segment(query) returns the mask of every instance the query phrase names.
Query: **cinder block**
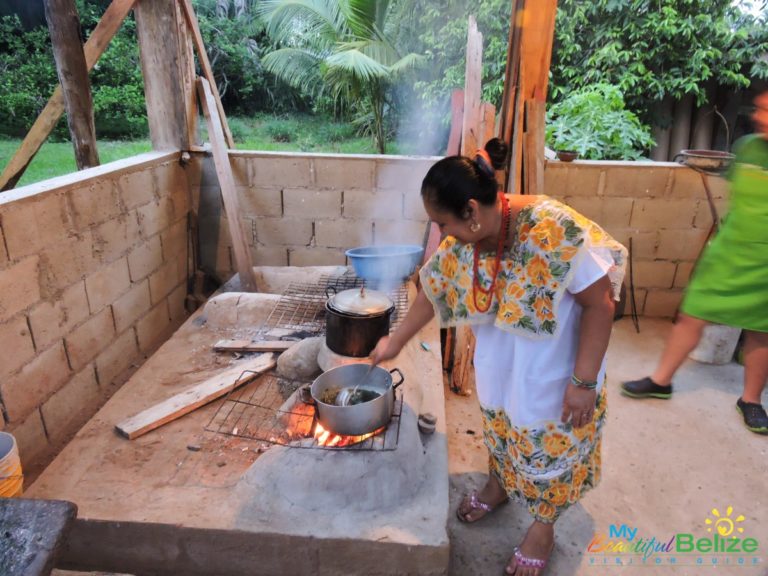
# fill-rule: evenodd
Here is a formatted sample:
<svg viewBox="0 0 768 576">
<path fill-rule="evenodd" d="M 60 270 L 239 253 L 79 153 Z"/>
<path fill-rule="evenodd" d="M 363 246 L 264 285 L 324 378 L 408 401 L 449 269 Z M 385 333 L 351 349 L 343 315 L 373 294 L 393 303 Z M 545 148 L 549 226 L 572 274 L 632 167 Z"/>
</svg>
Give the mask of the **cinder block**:
<svg viewBox="0 0 768 576">
<path fill-rule="evenodd" d="M 242 213 L 252 218 L 267 217 L 279 217 L 283 215 L 282 196 L 282 188 L 278 187 L 273 187 L 264 186 L 260 187 L 240 187 L 237 189 Z"/>
<path fill-rule="evenodd" d="M 343 249 L 337 249 L 317 247 L 303 247 L 288 249 L 289 255 L 289 266 L 321 266 L 342 265 L 346 265 L 346 257 Z"/>
<path fill-rule="evenodd" d="M 160 266 L 163 261 L 163 255 L 160 236 L 155 236 L 146 242 L 138 246 L 128 254 L 128 262 L 131 281 L 134 283 L 146 277 Z"/>
<path fill-rule="evenodd" d="M 702 249 L 707 237 L 707 231 L 703 229 L 694 229 L 684 230 L 659 230 L 660 241 L 657 251 L 657 257 L 666 260 L 695 260 Z"/>
<path fill-rule="evenodd" d="M 712 225 L 713 219 L 710 206 L 706 200 L 699 200 L 696 215 L 693 222 L 693 227 L 704 229 L 708 231 Z M 728 199 L 715 199 L 714 202 L 718 216 L 721 221 L 727 215 L 729 207 L 729 203 Z"/>
<path fill-rule="evenodd" d="M 151 301 L 153 305 L 159 302 L 167 296 L 183 279 L 184 272 L 180 270 L 181 266 L 179 260 L 175 259 L 167 262 L 149 276 L 150 291 Z"/>
<path fill-rule="evenodd" d="M 671 172 L 672 168 L 659 166 L 652 163 L 646 164 L 634 163 L 627 166 L 611 166 L 606 172 L 604 195 L 630 197 L 641 199 L 652 198 L 660 198 L 666 195 L 667 188 L 671 183 L 672 176 Z"/>
<path fill-rule="evenodd" d="M 117 298 L 128 290 L 131 284 L 129 274 L 127 258 L 124 257 L 110 264 L 106 265 L 93 275 L 87 277 L 85 282 L 89 305 L 91 313 L 94 314 L 99 311 L 104 307 L 114 302 Z"/>
<path fill-rule="evenodd" d="M 684 288 L 688 285 L 695 263 L 693 262 L 678 262 L 673 287 L 676 288 Z"/>
<path fill-rule="evenodd" d="M 234 259 L 232 253 L 231 245 L 218 243 L 217 248 L 217 253 L 215 267 L 215 272 L 217 276 L 222 283 L 227 281 L 234 273 Z"/>
<path fill-rule="evenodd" d="M 604 199 L 599 197 L 566 197 L 563 202 L 584 216 L 604 227 L 606 224 L 603 217 Z M 616 227 L 626 227 L 629 223 L 629 217 L 627 217 L 627 221 L 621 224 L 617 222 Z M 629 199 L 630 204 L 633 200 Z M 622 198 L 621 200 L 627 200 Z"/>
<path fill-rule="evenodd" d="M 650 230 L 665 229 L 689 229 L 693 223 L 697 208 L 697 201 L 688 199 L 639 199 L 634 201 L 634 206 L 631 219 L 631 227 Z"/>
<path fill-rule="evenodd" d="M 185 257 L 187 253 L 187 223 L 186 219 L 182 219 L 175 222 L 172 226 L 161 233 L 161 238 L 163 259 L 166 261 L 176 258 L 180 256 Z"/>
<path fill-rule="evenodd" d="M 674 317 L 684 294 L 682 290 L 649 290 L 645 303 L 644 310 L 644 315 L 651 317 Z"/>
<path fill-rule="evenodd" d="M 403 217 L 407 219 L 426 221 L 427 217 L 420 191 L 407 191 L 404 193 L 403 204 Z"/>
<path fill-rule="evenodd" d="M 403 193 L 396 190 L 388 190 L 374 193 L 369 190 L 344 190 L 343 195 L 343 214 L 345 218 L 362 218 L 403 219 Z M 420 213 L 424 217 L 423 205 Z"/>
<path fill-rule="evenodd" d="M 29 320 L 35 343 L 38 349 L 46 349 L 55 341 L 61 338 L 75 326 L 87 318 L 90 314 L 84 281 L 79 281 L 63 291 L 57 300 L 41 302 L 30 311 Z"/>
<path fill-rule="evenodd" d="M 30 256 L 19 262 L 11 265 L 0 271 L 0 321 L 10 318 L 20 311 L 25 309 L 40 300 L 39 271 L 40 259 L 36 256 Z"/>
<path fill-rule="evenodd" d="M 184 186 L 178 186 L 172 190 L 170 198 L 173 208 L 173 221 L 183 218 L 186 218 L 190 210 L 191 205 L 191 192 Z"/>
<path fill-rule="evenodd" d="M 100 268 L 101 264 L 94 254 L 94 246 L 91 231 L 86 231 L 44 249 L 40 254 L 41 279 L 40 283 L 41 295 L 45 298 L 52 298 L 60 291 Z"/>
<path fill-rule="evenodd" d="M 56 443 L 66 439 L 78 431 L 100 407 L 101 397 L 94 373 L 93 365 L 89 365 L 65 384 L 44 403 L 41 407 L 42 416 L 48 436 L 51 442 Z"/>
<path fill-rule="evenodd" d="M 128 292 L 116 300 L 112 305 L 116 328 L 117 333 L 122 332 L 132 325 L 151 308 L 151 303 L 149 287 L 149 280 L 145 279 L 139 283 L 134 285 Z"/>
<path fill-rule="evenodd" d="M 59 341 L 55 345 L 41 353 L 17 373 L 4 379 L 0 384 L 3 400 L 10 423 L 19 422 L 31 413 L 44 401 L 60 388 L 69 378 L 71 373 L 64 348 L 63 342 Z"/>
<path fill-rule="evenodd" d="M 141 351 L 147 354 L 151 353 L 164 339 L 167 335 L 171 322 L 167 299 L 163 299 L 145 316 L 137 322 L 136 328 L 137 332 L 139 347 Z"/>
<path fill-rule="evenodd" d="M 573 164 L 567 168 L 567 178 L 565 182 L 565 196 L 569 197 L 580 196 L 591 198 L 600 197 L 603 195 L 604 182 L 604 166 L 588 164 Z M 545 173 L 545 190 L 547 186 L 546 181 L 546 170 Z"/>
<path fill-rule="evenodd" d="M 4 267 L 9 260 L 8 251 L 7 253 L 5 237 L 1 225 L 0 227 L 0 267 Z"/>
<path fill-rule="evenodd" d="M 3 350 L 0 356 L 0 380 L 5 375 L 14 371 L 33 358 L 35 354 L 35 350 L 30 332 L 27 323 L 26 317 L 19 315 L 7 322 L 0 324 L 0 340 Z"/>
<path fill-rule="evenodd" d="M 715 200 L 728 200 L 730 197 L 730 182 L 721 176 L 708 176 L 707 182 L 711 193 Z"/>
<path fill-rule="evenodd" d="M 290 249 L 283 246 L 270 246 L 258 245 L 251 248 L 251 256 L 255 266 L 285 266 L 289 265 L 288 258 L 288 252 Z"/>
<path fill-rule="evenodd" d="M 151 202 L 142 206 L 137 209 L 140 230 L 144 238 L 149 238 L 160 232 L 168 227 L 175 221 L 173 204 L 170 198 L 164 198 L 158 201 Z"/>
<path fill-rule="evenodd" d="M 257 187 L 269 186 L 290 187 L 306 187 L 312 184 L 312 175 L 309 158 L 303 157 L 284 157 L 284 158 L 270 156 L 252 159 L 252 181 L 247 184 Z"/>
<path fill-rule="evenodd" d="M 113 181 L 109 177 L 93 181 L 90 185 L 70 190 L 67 194 L 70 204 L 73 217 L 76 227 L 80 230 L 84 230 L 95 224 L 117 217 L 122 211 L 117 190 Z"/>
<path fill-rule="evenodd" d="M 422 245 L 426 230 L 426 222 L 421 222 L 410 220 L 382 220 L 376 219 L 374 222 L 374 233 L 373 235 L 375 244 L 413 244 Z"/>
<path fill-rule="evenodd" d="M 236 186 L 247 186 L 251 185 L 252 179 L 251 171 L 252 159 L 249 157 L 239 157 L 230 155 L 229 158 L 234 180 Z"/>
<path fill-rule="evenodd" d="M 557 162 L 546 162 L 544 172 L 544 194 L 563 200 L 566 196 L 568 182 L 569 168 L 565 163 Z M 597 192 L 593 190 L 592 193 L 594 194 Z"/>
<path fill-rule="evenodd" d="M 187 175 L 184 168 L 175 160 L 151 168 L 154 178 L 154 184 L 157 191 L 158 197 L 173 196 L 175 190 L 180 189 L 186 190 L 188 187 Z"/>
<path fill-rule="evenodd" d="M 113 339 L 115 331 L 111 307 L 104 308 L 65 337 L 66 348 L 68 357 L 73 370 L 79 371 L 105 348 Z"/>
<path fill-rule="evenodd" d="M 140 354 L 134 329 L 130 328 L 117 337 L 96 359 L 95 363 L 98 382 L 100 387 L 106 387 L 112 383 L 139 358 Z"/>
<path fill-rule="evenodd" d="M 694 170 L 684 166 L 680 166 L 672 169 L 672 174 L 673 178 L 670 193 L 670 198 L 685 198 L 700 199 L 705 197 L 705 192 L 702 181 L 702 175 Z"/>
<path fill-rule="evenodd" d="M 312 238 L 312 217 L 310 214 L 307 219 L 291 218 L 260 218 L 255 221 L 256 233 L 256 239 L 259 244 L 270 246 L 271 245 L 285 245 L 302 246 L 309 245 Z"/>
<path fill-rule="evenodd" d="M 188 293 L 186 283 L 182 283 L 172 291 L 168 297 L 169 311 L 172 322 L 179 323 L 183 323 L 189 315 L 186 309 L 186 297 Z"/>
<path fill-rule="evenodd" d="M 379 190 L 398 190 L 407 194 L 413 192 L 420 193 L 422 182 L 431 166 L 439 159 L 435 158 L 423 159 L 415 159 L 403 158 L 399 159 L 376 159 L 375 187 Z"/>
<path fill-rule="evenodd" d="M 155 200 L 156 196 L 154 188 L 154 179 L 152 169 L 145 169 L 123 175 L 117 180 L 117 186 L 123 203 L 128 210 L 144 205 Z"/>
<path fill-rule="evenodd" d="M 131 248 L 141 242 L 136 211 L 127 214 L 123 214 L 98 226 L 93 229 L 93 248 L 95 256 L 102 262 L 111 262 L 123 255 Z"/>
<path fill-rule="evenodd" d="M 314 163 L 316 182 L 317 187 L 344 190 L 358 189 L 363 190 L 371 190 L 374 182 L 375 160 L 371 158 L 314 158 Z"/>
<path fill-rule="evenodd" d="M 642 231 L 635 229 L 615 229 L 611 227 L 604 228 L 613 238 L 619 242 L 629 250 L 630 248 L 630 237 L 631 239 L 633 259 L 642 259 L 651 260 L 655 258 L 658 241 L 658 233 L 655 231 Z"/>
<path fill-rule="evenodd" d="M 23 470 L 28 469 L 49 451 L 50 447 L 45 431 L 41 415 L 39 410 L 34 410 L 24 421 L 14 428 L 12 432 L 17 442 Z"/>
<path fill-rule="evenodd" d="M 10 259 L 18 259 L 28 255 L 35 254 L 45 247 L 61 242 L 74 227 L 63 194 L 48 193 L 29 198 L 23 199 L 4 206 L 1 211 L 3 230 Z"/>
<path fill-rule="evenodd" d="M 373 243 L 373 224 L 371 220 L 365 219 L 356 219 L 342 218 L 344 219 L 326 220 L 320 220 L 315 223 L 315 245 L 319 247 L 332 248 L 350 248 L 359 246 L 368 245 Z"/>
<path fill-rule="evenodd" d="M 633 264 L 633 273 L 635 286 L 645 288 L 671 288 L 673 283 L 676 266 L 674 263 L 665 261 L 655 261 L 635 260 Z"/>
<path fill-rule="evenodd" d="M 319 190 L 304 188 L 284 188 L 283 193 L 284 213 L 286 217 L 301 217 L 310 219 L 323 218 L 333 218 L 341 216 L 341 191 L 335 190 Z"/>
</svg>

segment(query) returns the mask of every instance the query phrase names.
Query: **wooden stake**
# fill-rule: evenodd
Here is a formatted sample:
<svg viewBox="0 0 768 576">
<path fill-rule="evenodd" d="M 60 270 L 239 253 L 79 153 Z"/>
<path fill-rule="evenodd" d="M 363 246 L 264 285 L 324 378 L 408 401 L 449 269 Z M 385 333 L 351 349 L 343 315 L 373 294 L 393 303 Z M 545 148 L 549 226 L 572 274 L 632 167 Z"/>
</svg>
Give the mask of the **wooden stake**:
<svg viewBox="0 0 768 576">
<path fill-rule="evenodd" d="M 119 433 L 129 439 L 135 439 L 204 405 L 226 394 L 236 388 L 251 381 L 276 366 L 275 354 L 268 353 L 251 360 L 240 363 L 205 381 L 167 399 L 119 423 L 115 427 Z"/>
<path fill-rule="evenodd" d="M 80 35 L 80 21 L 74 0 L 44 0 L 45 13 L 52 45 L 57 72 L 63 94 L 69 130 L 75 154 L 76 164 L 79 170 L 99 165 L 93 110 L 93 104 L 87 66 Z"/>
<path fill-rule="evenodd" d="M 250 251 L 245 236 L 240 218 L 239 202 L 232 172 L 227 148 L 222 130 L 222 125 L 214 101 L 208 81 L 203 78 L 198 78 L 198 93 L 207 122 L 209 135 L 212 147 L 215 167 L 221 189 L 224 208 L 227 215 L 233 247 L 236 268 L 239 274 L 242 287 L 246 291 L 255 291 L 257 287 L 250 256 Z"/>
<path fill-rule="evenodd" d="M 465 80 L 462 133 L 461 154 L 468 156 L 474 156 L 475 151 L 482 145 L 479 141 L 481 137 L 477 132 L 481 123 L 481 98 L 482 64 L 482 35 L 478 30 L 475 17 L 470 14 L 469 18 L 466 57 Z"/>
<path fill-rule="evenodd" d="M 229 127 L 213 73 L 205 48 L 197 19 L 192 6 L 189 0 L 179 0 L 191 32 L 194 45 L 197 52 L 204 77 L 207 79 L 214 97 L 226 143 L 229 148 L 235 148 L 235 144 Z"/>
<path fill-rule="evenodd" d="M 12 189 L 23 175 L 25 170 L 55 126 L 64 111 L 64 99 L 60 84 L 55 89 L 43 110 L 37 118 L 18 149 L 0 176 L 0 192 Z M 125 18 L 133 7 L 136 0 L 113 0 L 107 9 L 86 43 L 83 49 L 88 70 L 92 69 L 122 24 Z"/>
</svg>

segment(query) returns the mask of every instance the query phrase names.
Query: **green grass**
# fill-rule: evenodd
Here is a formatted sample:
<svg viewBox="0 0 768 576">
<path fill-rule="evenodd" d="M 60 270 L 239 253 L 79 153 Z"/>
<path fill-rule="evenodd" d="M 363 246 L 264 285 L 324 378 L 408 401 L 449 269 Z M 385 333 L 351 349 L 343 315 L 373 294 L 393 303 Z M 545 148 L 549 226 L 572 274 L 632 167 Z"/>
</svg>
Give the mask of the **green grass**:
<svg viewBox="0 0 768 576">
<path fill-rule="evenodd" d="M 277 116 L 262 114 L 252 117 L 229 117 L 228 121 L 238 150 L 311 152 L 322 153 L 377 154 L 372 138 L 357 135 L 350 122 L 337 122 L 326 118 L 308 115 Z M 76 167 L 72 145 L 68 142 L 50 142 L 43 145 L 27 169 L 17 186 L 21 186 L 75 171 Z M 101 163 L 104 164 L 151 150 L 151 143 L 145 139 L 133 141 L 101 141 L 97 143 Z M 18 139 L 0 139 L 0 169 L 4 168 L 21 143 Z M 387 144 L 387 154 L 403 153 L 395 143 Z M 204 120 L 201 124 L 203 141 L 208 140 Z"/>
</svg>

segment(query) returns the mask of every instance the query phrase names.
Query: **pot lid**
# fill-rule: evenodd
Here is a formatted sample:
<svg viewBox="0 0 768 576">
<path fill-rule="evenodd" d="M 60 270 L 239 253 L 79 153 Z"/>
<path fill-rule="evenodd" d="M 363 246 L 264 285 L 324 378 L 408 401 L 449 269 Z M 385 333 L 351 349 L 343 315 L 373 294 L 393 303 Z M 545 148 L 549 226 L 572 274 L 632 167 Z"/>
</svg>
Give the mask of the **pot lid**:
<svg viewBox="0 0 768 576">
<path fill-rule="evenodd" d="M 328 303 L 330 307 L 337 311 L 350 314 L 363 315 L 381 314 L 394 307 L 394 304 L 387 294 L 374 290 L 358 289 L 357 288 L 342 291 L 338 293 L 330 299 Z"/>
</svg>

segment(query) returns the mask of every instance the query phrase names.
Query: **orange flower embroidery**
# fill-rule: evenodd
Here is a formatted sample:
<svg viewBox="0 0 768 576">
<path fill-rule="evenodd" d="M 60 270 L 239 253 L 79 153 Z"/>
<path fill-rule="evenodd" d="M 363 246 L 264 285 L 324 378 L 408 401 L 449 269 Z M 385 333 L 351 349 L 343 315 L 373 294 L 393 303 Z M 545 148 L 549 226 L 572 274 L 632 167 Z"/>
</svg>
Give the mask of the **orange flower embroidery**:
<svg viewBox="0 0 768 576">
<path fill-rule="evenodd" d="M 533 227 L 530 232 L 533 242 L 539 247 L 544 250 L 549 251 L 553 250 L 561 244 L 564 238 L 564 233 L 563 228 L 559 225 L 557 221 L 552 218 L 544 218 Z"/>
<path fill-rule="evenodd" d="M 518 487 L 524 496 L 529 499 L 537 499 L 539 496 L 539 492 L 536 486 L 530 481 L 521 477 L 519 480 Z"/>
<path fill-rule="evenodd" d="M 548 455 L 555 458 L 560 456 L 570 448 L 571 444 L 570 438 L 565 434 L 558 432 L 552 432 L 544 435 L 542 439 L 542 445 L 545 452 Z"/>
<path fill-rule="evenodd" d="M 450 278 L 454 277 L 458 269 L 459 265 L 458 260 L 456 256 L 453 252 L 448 252 L 443 258 L 440 265 L 440 270 L 443 276 Z"/>
<path fill-rule="evenodd" d="M 536 315 L 538 319 L 543 321 L 555 319 L 552 308 L 552 302 L 550 298 L 538 296 L 534 303 L 534 308 L 536 311 Z"/>
<path fill-rule="evenodd" d="M 458 295 L 455 289 L 451 285 L 447 291 L 446 298 L 446 303 L 450 309 L 455 310 L 458 303 Z"/>
<path fill-rule="evenodd" d="M 524 455 L 528 457 L 532 455 L 534 449 L 533 445 L 527 437 L 521 436 L 520 440 L 517 442 L 517 446 L 520 452 Z"/>
<path fill-rule="evenodd" d="M 519 285 L 517 282 L 512 282 L 506 285 L 506 294 L 511 298 L 518 300 L 524 296 L 525 292 L 524 288 Z"/>
<path fill-rule="evenodd" d="M 545 520 L 549 520 L 554 519 L 556 511 L 555 507 L 551 504 L 547 502 L 540 502 L 538 506 L 537 515 L 541 518 Z"/>
<path fill-rule="evenodd" d="M 524 315 L 522 308 L 515 302 L 506 300 L 501 305 L 500 313 L 505 322 L 509 324 L 516 324 Z"/>
<path fill-rule="evenodd" d="M 526 271 L 532 283 L 537 286 L 544 286 L 548 284 L 552 277 L 550 272 L 548 263 L 544 258 L 537 254 L 529 262 L 527 266 Z"/>
<path fill-rule="evenodd" d="M 570 261 L 578 252 L 578 247 L 572 246 L 566 246 L 561 249 L 561 259 L 564 261 Z"/>
<path fill-rule="evenodd" d="M 543 498 L 555 506 L 563 506 L 568 500 L 570 490 L 570 486 L 559 481 L 553 481 L 543 495 Z"/>
</svg>

